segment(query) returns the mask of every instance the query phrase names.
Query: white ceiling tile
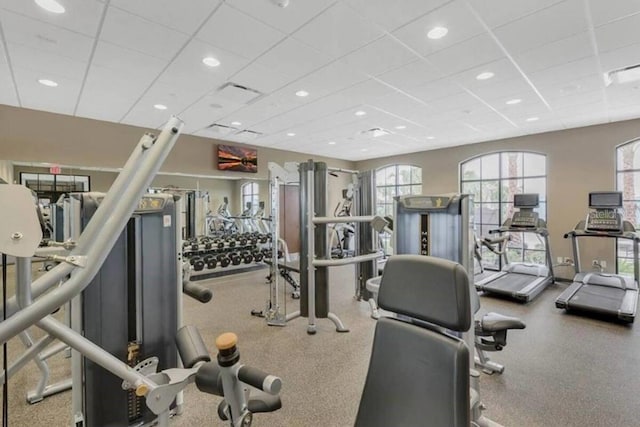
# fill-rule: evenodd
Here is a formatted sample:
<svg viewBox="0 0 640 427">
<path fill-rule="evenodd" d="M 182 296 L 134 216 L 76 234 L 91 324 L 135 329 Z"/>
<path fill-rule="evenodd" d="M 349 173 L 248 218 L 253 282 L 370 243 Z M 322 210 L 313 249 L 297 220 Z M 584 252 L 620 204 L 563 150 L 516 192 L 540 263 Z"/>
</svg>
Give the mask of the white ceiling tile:
<svg viewBox="0 0 640 427">
<path fill-rule="evenodd" d="M 295 91 L 304 90 L 311 94 L 307 97 L 302 98 L 302 100 L 309 101 L 313 99 L 317 99 L 321 97 L 351 86 L 357 83 L 367 80 L 366 76 L 354 70 L 340 62 L 336 61 L 321 68 L 304 77 L 288 86 L 283 89 L 290 97 L 300 98 L 295 96 Z"/>
<path fill-rule="evenodd" d="M 488 86 L 499 87 L 500 83 L 520 78 L 522 76 L 512 63 L 512 62 L 505 58 L 467 70 L 450 77 L 455 81 L 464 87 L 471 90 L 478 89 L 482 89 Z M 495 74 L 492 78 L 484 80 L 479 80 L 475 77 L 484 72 L 491 72 Z"/>
<path fill-rule="evenodd" d="M 473 37 L 484 32 L 484 28 L 467 6 L 466 2 L 462 0 L 455 0 L 431 12 L 403 27 L 395 31 L 394 35 L 420 54 L 427 55 Z M 427 32 L 437 26 L 444 27 L 449 30 L 446 36 L 437 40 L 432 40 L 427 38 Z"/>
<path fill-rule="evenodd" d="M 153 129 L 159 128 L 163 124 L 173 115 L 177 114 L 177 112 L 170 109 L 164 110 L 158 110 L 152 107 L 153 104 L 149 104 L 148 102 L 141 102 L 128 113 L 120 122 L 121 123 Z"/>
<path fill-rule="evenodd" d="M 41 8 L 32 0 L 3 0 L 0 7 L 12 12 L 35 19 L 41 22 L 46 23 L 60 27 L 89 36 L 95 37 L 104 8 L 104 4 L 95 0 L 67 0 L 62 3 L 66 9 L 65 13 L 61 14 L 53 14 Z"/>
<path fill-rule="evenodd" d="M 444 75 L 438 69 L 422 59 L 419 59 L 411 63 L 378 76 L 379 79 L 394 87 L 402 90 L 409 91 L 414 87 L 421 86 L 439 79 Z"/>
<path fill-rule="evenodd" d="M 139 16 L 187 34 L 192 34 L 195 30 L 212 11 L 220 4 L 221 0 L 189 0 L 186 8 L 183 2 L 172 0 L 111 0 L 109 5 L 122 9 Z"/>
<path fill-rule="evenodd" d="M 0 104 L 19 106 L 17 95 L 6 59 L 4 49 L 0 43 Z"/>
<path fill-rule="evenodd" d="M 175 91 L 199 91 L 203 94 L 221 85 L 250 61 L 247 59 L 217 47 L 209 45 L 194 38 L 167 68 L 157 80 L 161 83 L 175 87 Z M 214 56 L 222 63 L 217 67 L 209 67 L 202 63 L 202 59 L 208 56 Z"/>
<path fill-rule="evenodd" d="M 635 65 L 640 63 L 640 44 L 635 44 L 619 49 L 599 54 L 604 73 L 605 72 L 620 68 L 624 68 L 631 65 Z"/>
<path fill-rule="evenodd" d="M 342 56 L 382 36 L 384 32 L 368 21 L 362 18 L 353 10 L 341 3 L 337 3 L 292 35 L 294 38 L 333 57 Z"/>
<path fill-rule="evenodd" d="M 97 119 L 118 122 L 139 98 L 150 83 L 153 77 L 146 78 L 131 75 L 125 71 L 102 67 L 94 64 L 90 67 L 78 106 L 77 115 Z"/>
<path fill-rule="evenodd" d="M 599 26 L 608 22 L 640 12 L 640 0 L 609 0 L 605 1 L 597 0 L 588 0 L 590 8 L 592 19 L 595 26 Z"/>
<path fill-rule="evenodd" d="M 285 8 L 281 8 L 270 1 L 240 0 L 226 0 L 226 3 L 267 24 L 288 34 L 297 29 L 310 20 L 336 1 L 337 0 L 299 0 L 293 1 Z"/>
<path fill-rule="evenodd" d="M 632 16 L 622 19 L 613 22 L 602 26 L 595 29 L 598 51 L 605 52 L 616 50 L 634 44 L 640 43 L 640 36 L 637 30 L 640 25 L 640 13 Z"/>
<path fill-rule="evenodd" d="M 166 65 L 168 61 L 147 55 L 138 51 L 132 50 L 107 42 L 99 41 L 95 51 L 92 64 L 96 66 L 112 70 L 120 75 L 128 75 L 137 80 L 144 80 L 150 82 L 155 79 Z"/>
<path fill-rule="evenodd" d="M 540 10 L 548 7 L 565 0 L 537 0 L 533 1 L 529 0 L 468 0 L 472 7 L 477 11 L 488 26 L 492 28 L 510 22 Z"/>
<path fill-rule="evenodd" d="M 595 57 L 590 57 L 558 66 L 549 68 L 538 72 L 529 74 L 529 77 L 536 86 L 568 85 L 578 79 L 589 77 L 599 72 L 598 64 Z"/>
<path fill-rule="evenodd" d="M 603 92 L 600 88 L 595 90 L 581 90 L 561 96 L 546 98 L 554 110 L 587 104 L 599 103 L 603 103 Z"/>
<path fill-rule="evenodd" d="M 65 77 L 73 80 L 77 80 L 81 81 L 84 77 L 87 66 L 86 62 L 79 61 L 51 53 L 45 50 L 37 49 L 24 45 L 9 43 L 8 47 L 10 54 L 12 65 L 16 67 L 29 70 L 40 73 L 41 78 L 48 78 L 54 81 L 56 76 Z"/>
<path fill-rule="evenodd" d="M 263 93 L 270 93 L 286 85 L 292 79 L 288 76 L 269 67 L 253 62 L 233 76 L 233 80 L 238 84 L 255 89 Z"/>
<path fill-rule="evenodd" d="M 588 32 L 584 32 L 545 45 L 522 53 L 514 57 L 515 62 L 527 73 L 531 73 L 591 56 L 594 54 L 592 43 Z"/>
<path fill-rule="evenodd" d="M 187 88 L 178 88 L 172 85 L 168 85 L 161 82 L 155 82 L 149 89 L 139 103 L 144 104 L 144 108 L 150 107 L 156 104 L 166 105 L 172 114 L 178 114 L 191 105 L 199 100 L 204 94 L 202 90 L 195 90 Z"/>
<path fill-rule="evenodd" d="M 103 24 L 101 35 L 102 40 L 133 50 L 152 56 L 165 59 L 169 59 L 173 58 L 187 40 L 188 36 L 180 32 L 168 28 L 162 25 L 154 23 L 140 17 L 116 8 L 109 8 Z"/>
<path fill-rule="evenodd" d="M 201 130 L 207 126 L 217 122 L 218 120 L 234 111 L 238 110 L 243 106 L 228 104 L 223 106 L 222 108 L 212 107 L 217 105 L 220 101 L 216 97 L 208 95 L 204 97 L 200 100 L 181 113 L 180 117 L 184 120 L 186 132 L 193 133 Z M 208 130 L 198 134 L 210 137 L 215 137 Z"/>
<path fill-rule="evenodd" d="M 61 113 L 69 115 L 73 113 L 80 89 L 81 81 L 58 77 L 56 81 L 59 85 L 56 87 L 47 87 L 38 83 L 38 79 L 42 78 L 40 73 L 25 69 L 14 68 L 19 93 L 22 107 L 32 109 Z"/>
<path fill-rule="evenodd" d="M 523 52 L 587 31 L 588 29 L 583 0 L 566 0 L 550 7 L 504 25 L 494 30 L 495 34 L 508 51 L 512 54 L 517 54 Z"/>
<path fill-rule="evenodd" d="M 329 56 L 292 38 L 288 38 L 282 42 L 256 60 L 257 63 L 279 73 L 287 76 L 293 80 L 311 72 L 330 62 Z"/>
<path fill-rule="evenodd" d="M 264 52 L 287 35 L 239 11 L 223 4 L 202 28 L 195 37 L 211 45 L 218 46 L 247 58 L 253 58 Z"/>
<path fill-rule="evenodd" d="M 527 82 L 522 77 L 518 76 L 511 79 L 488 84 L 484 86 L 473 87 L 472 92 L 484 100 L 489 102 L 500 101 L 499 103 L 505 102 L 508 100 L 517 98 L 523 100 L 537 97 L 535 93 Z"/>
<path fill-rule="evenodd" d="M 351 7 L 388 31 L 392 31 L 422 15 L 443 5 L 450 0 L 408 0 L 400 1 L 378 0 L 343 0 Z"/>
<path fill-rule="evenodd" d="M 439 70 L 448 75 L 454 74 L 498 60 L 504 56 L 502 51 L 488 34 L 483 34 L 432 54 L 427 57 Z"/>
<path fill-rule="evenodd" d="M 375 76 L 385 72 L 402 66 L 416 60 L 416 55 L 389 36 L 385 36 L 351 53 L 340 59 L 344 64 L 364 74 L 371 76 Z"/>
<path fill-rule="evenodd" d="M 395 90 L 387 86 L 372 79 L 359 83 L 344 90 L 339 94 L 341 98 L 353 104 L 361 104 L 370 102 L 375 99 L 395 92 Z"/>
<path fill-rule="evenodd" d="M 464 90 L 451 78 L 444 78 L 430 83 L 412 88 L 408 93 L 428 103 L 438 99 L 444 98 L 461 92 Z"/>
<path fill-rule="evenodd" d="M 3 11 L 0 15 L 6 40 L 9 43 L 24 45 L 36 49 L 44 50 L 52 54 L 70 58 L 77 61 L 88 62 L 94 41 L 91 37 L 45 23 L 13 13 Z"/>
<path fill-rule="evenodd" d="M 398 121 L 403 117 L 415 110 L 415 109 L 424 107 L 425 104 L 417 101 L 406 95 L 401 92 L 396 92 L 368 102 L 373 106 L 397 116 L 393 121 Z"/>
</svg>

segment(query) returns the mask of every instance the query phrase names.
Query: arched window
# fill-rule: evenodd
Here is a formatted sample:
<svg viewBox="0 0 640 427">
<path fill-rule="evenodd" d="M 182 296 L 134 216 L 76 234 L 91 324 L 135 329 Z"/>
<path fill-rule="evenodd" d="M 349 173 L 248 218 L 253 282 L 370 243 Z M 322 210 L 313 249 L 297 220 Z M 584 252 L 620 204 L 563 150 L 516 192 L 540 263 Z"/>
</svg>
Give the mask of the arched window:
<svg viewBox="0 0 640 427">
<path fill-rule="evenodd" d="M 462 162 L 460 166 L 460 189 L 462 193 L 473 194 L 475 203 L 474 220 L 477 235 L 488 236 L 490 230 L 498 228 L 505 220 L 513 214 L 513 195 L 521 193 L 538 193 L 540 198 L 540 206 L 538 210 L 541 219 L 546 219 L 546 156 L 541 154 L 525 152 L 506 151 L 478 156 Z M 523 261 L 545 263 L 545 250 L 543 240 L 533 233 L 512 233 L 512 239 L 509 243 L 507 255 L 510 261 Z M 483 247 L 483 266 L 490 268 L 500 268 L 500 261 L 496 255 Z"/>
<path fill-rule="evenodd" d="M 251 202 L 251 212 L 254 213 L 257 211 L 259 203 L 259 184 L 255 182 L 249 182 L 242 184 L 241 188 L 242 202 L 242 211 L 245 211 L 247 208 L 247 204 Z"/>
<path fill-rule="evenodd" d="M 393 204 L 395 196 L 414 194 L 421 194 L 422 190 L 422 168 L 410 165 L 391 165 L 376 170 L 376 175 L 375 179 L 376 187 L 376 214 L 382 216 L 393 216 Z M 386 253 L 391 254 L 390 236 L 383 235 L 380 239 Z"/>
<path fill-rule="evenodd" d="M 623 210 L 624 219 L 631 222 L 636 228 L 640 228 L 640 138 L 626 143 L 617 147 L 616 151 L 617 163 L 616 171 L 617 185 L 617 190 L 623 192 Z M 617 255 L 617 272 L 624 274 L 633 274 L 633 243 L 625 239 L 618 240 Z"/>
</svg>

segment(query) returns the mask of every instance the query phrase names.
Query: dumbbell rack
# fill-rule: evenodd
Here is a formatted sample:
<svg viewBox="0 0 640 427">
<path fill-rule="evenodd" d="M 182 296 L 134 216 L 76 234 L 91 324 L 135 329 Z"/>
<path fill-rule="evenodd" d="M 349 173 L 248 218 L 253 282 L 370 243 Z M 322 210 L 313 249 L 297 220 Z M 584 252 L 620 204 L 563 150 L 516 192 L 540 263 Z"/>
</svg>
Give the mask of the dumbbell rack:
<svg viewBox="0 0 640 427">
<path fill-rule="evenodd" d="M 270 235 L 255 233 L 240 233 L 219 238 L 201 237 L 183 242 L 183 256 L 185 260 L 189 260 L 192 269 L 191 276 L 192 280 L 200 280 L 259 269 L 265 268 L 264 259 L 272 256 Z"/>
</svg>

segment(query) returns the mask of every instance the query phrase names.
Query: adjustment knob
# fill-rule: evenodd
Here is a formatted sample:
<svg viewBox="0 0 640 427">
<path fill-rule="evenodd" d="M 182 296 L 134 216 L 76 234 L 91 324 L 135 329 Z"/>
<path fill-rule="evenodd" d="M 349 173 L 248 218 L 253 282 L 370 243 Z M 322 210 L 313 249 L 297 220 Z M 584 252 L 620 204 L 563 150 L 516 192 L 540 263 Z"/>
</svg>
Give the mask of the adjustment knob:
<svg viewBox="0 0 640 427">
<path fill-rule="evenodd" d="M 215 343 L 218 350 L 222 351 L 231 349 L 237 345 L 238 338 L 236 334 L 231 332 L 227 332 L 217 337 Z"/>
</svg>

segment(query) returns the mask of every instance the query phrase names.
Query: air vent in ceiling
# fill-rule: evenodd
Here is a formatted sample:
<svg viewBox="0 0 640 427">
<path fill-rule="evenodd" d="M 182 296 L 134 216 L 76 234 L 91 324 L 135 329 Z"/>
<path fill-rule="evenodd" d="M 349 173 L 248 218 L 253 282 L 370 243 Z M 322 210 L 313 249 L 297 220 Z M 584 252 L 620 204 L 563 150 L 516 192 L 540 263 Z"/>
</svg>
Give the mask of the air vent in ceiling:
<svg viewBox="0 0 640 427">
<path fill-rule="evenodd" d="M 362 132 L 362 136 L 363 135 L 367 137 L 378 137 L 388 135 L 390 134 L 390 132 L 382 128 L 373 128 Z"/>
<path fill-rule="evenodd" d="M 238 132 L 233 136 L 241 140 L 246 141 L 255 139 L 258 137 L 263 135 L 264 134 L 257 132 L 248 130 L 245 130 Z"/>
<path fill-rule="evenodd" d="M 635 65 L 629 66 L 624 68 L 613 70 L 608 72 L 604 74 L 605 85 L 608 86 L 614 83 L 617 84 L 623 84 L 632 82 L 640 80 L 640 63 Z"/>
<path fill-rule="evenodd" d="M 234 104 L 248 104 L 254 101 L 263 95 L 261 92 L 232 82 L 228 82 L 222 86 L 216 91 L 215 96 Z"/>
<path fill-rule="evenodd" d="M 226 136 L 231 134 L 237 131 L 238 129 L 232 127 L 219 124 L 215 123 L 214 123 L 204 128 L 208 132 L 213 133 L 219 136 Z"/>
</svg>

